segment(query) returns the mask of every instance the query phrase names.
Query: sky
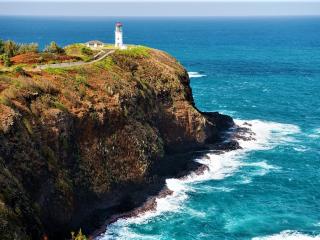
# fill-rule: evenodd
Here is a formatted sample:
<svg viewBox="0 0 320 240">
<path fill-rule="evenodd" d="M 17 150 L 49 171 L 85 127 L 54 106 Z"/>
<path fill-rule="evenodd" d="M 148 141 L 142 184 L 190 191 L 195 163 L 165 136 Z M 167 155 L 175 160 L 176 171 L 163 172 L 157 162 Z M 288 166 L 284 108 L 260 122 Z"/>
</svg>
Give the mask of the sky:
<svg viewBox="0 0 320 240">
<path fill-rule="evenodd" d="M 0 0 L 0 15 L 29 16 L 112 16 L 116 17 L 123 16 L 156 16 L 154 17 L 163 16 L 248 16 L 301 16 L 320 15 L 320 0 L 244 0 L 203 0 L 199 1 L 191 0 L 177 0 L 173 1 L 167 0 L 112 0 L 95 0 L 91 1 L 87 0 L 18 0 Z"/>
</svg>

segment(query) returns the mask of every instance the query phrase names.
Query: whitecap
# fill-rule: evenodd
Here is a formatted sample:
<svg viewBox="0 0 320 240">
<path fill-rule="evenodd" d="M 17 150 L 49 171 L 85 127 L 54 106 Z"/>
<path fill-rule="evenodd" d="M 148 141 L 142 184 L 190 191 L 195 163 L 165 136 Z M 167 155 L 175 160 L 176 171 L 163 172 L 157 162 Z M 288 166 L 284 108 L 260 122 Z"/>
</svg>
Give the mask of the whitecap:
<svg viewBox="0 0 320 240">
<path fill-rule="evenodd" d="M 243 177 L 239 180 L 241 181 L 237 181 L 241 184 L 250 184 L 252 182 L 252 178 L 247 176 L 245 177 Z"/>
<path fill-rule="evenodd" d="M 251 238 L 253 239 L 251 240 L 320 240 L 320 235 L 312 236 L 295 231 L 291 231 L 287 230 L 288 231 L 282 231 L 281 233 L 268 236 Z"/>
<path fill-rule="evenodd" d="M 253 140 L 238 140 L 242 149 L 232 151 L 228 151 L 221 154 L 208 153 L 205 157 L 196 159 L 196 161 L 209 167 L 201 174 L 192 173 L 182 179 L 167 179 L 166 184 L 167 188 L 172 191 L 172 194 L 165 197 L 160 197 L 156 199 L 156 205 L 155 209 L 140 214 L 139 216 L 125 219 L 120 219 L 108 227 L 107 232 L 97 239 L 109 239 L 108 236 L 118 232 L 123 232 L 123 228 L 128 229 L 130 224 L 135 224 L 144 223 L 148 221 L 152 218 L 166 212 L 178 212 L 184 210 L 183 202 L 188 199 L 188 193 L 191 192 L 196 191 L 196 183 L 211 180 L 219 181 L 235 174 L 242 166 L 252 166 L 267 171 L 278 168 L 275 166 L 271 165 L 264 161 L 253 163 L 247 163 L 243 161 L 248 152 L 255 150 L 266 150 L 293 139 L 291 135 L 300 132 L 300 130 L 296 125 L 285 124 L 255 120 L 248 121 L 240 120 L 235 120 L 236 124 L 241 127 L 249 127 L 255 134 Z M 220 189 L 220 191 L 229 191 L 226 189 Z M 248 134 L 248 138 L 250 133 L 243 133 Z M 266 173 L 265 171 L 262 175 Z"/>
<path fill-rule="evenodd" d="M 298 152 L 305 152 L 309 150 L 310 149 L 304 146 L 300 146 L 298 147 L 294 147 L 293 149 Z"/>
<path fill-rule="evenodd" d="M 307 135 L 311 138 L 320 138 L 320 128 L 317 128 L 313 130 L 311 134 Z"/>
<path fill-rule="evenodd" d="M 204 74 L 202 74 L 198 72 L 188 72 L 189 78 L 199 78 L 207 76 Z"/>
<path fill-rule="evenodd" d="M 269 164 L 265 161 L 259 161 L 261 162 L 245 163 L 244 162 L 243 166 L 254 167 L 259 169 L 253 173 L 253 175 L 257 175 L 261 176 L 265 175 L 271 171 L 272 170 L 278 170 L 282 169 L 280 167 Z"/>
<path fill-rule="evenodd" d="M 235 120 L 235 123 L 240 126 L 246 126 L 247 124 L 251 125 L 250 127 L 251 131 L 255 133 L 256 141 L 251 141 L 239 140 L 240 145 L 244 148 L 248 150 L 265 150 L 270 149 L 277 145 L 287 142 L 294 142 L 298 141 L 291 135 L 296 134 L 302 132 L 298 126 L 291 124 L 286 124 L 256 120 L 247 121 L 243 120 Z"/>
</svg>

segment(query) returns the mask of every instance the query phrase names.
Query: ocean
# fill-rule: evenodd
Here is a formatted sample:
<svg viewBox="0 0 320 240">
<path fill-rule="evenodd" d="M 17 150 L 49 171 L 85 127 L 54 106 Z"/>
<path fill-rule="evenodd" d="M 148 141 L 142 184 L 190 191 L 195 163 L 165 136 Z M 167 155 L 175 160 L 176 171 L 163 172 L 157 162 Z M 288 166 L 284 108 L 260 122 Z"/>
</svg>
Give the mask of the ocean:
<svg viewBox="0 0 320 240">
<path fill-rule="evenodd" d="M 208 239 L 227 240 L 320 239 L 320 28 L 320 17 L 224 18 L 76 18 L 61 17 L 57 18 L 34 17 L 0 17 L 0 39 L 12 39 L 19 42 L 38 42 L 42 48 L 52 40 L 62 45 L 96 39 L 107 42 L 113 42 L 114 23 L 121 20 L 124 25 L 124 43 L 140 44 L 164 50 L 176 57 L 186 68 L 189 73 L 196 105 L 201 111 L 218 111 L 232 116 L 238 125 L 250 124 L 256 140 L 240 141 L 242 149 L 218 155 L 209 152 L 205 158 L 194 159 L 208 166 L 209 170 L 202 175 L 191 174 L 185 179 L 167 179 L 167 187 L 173 191 L 172 195 L 157 200 L 157 208 L 134 218 L 117 220 L 97 239 L 152 239 L 171 240 Z"/>
</svg>

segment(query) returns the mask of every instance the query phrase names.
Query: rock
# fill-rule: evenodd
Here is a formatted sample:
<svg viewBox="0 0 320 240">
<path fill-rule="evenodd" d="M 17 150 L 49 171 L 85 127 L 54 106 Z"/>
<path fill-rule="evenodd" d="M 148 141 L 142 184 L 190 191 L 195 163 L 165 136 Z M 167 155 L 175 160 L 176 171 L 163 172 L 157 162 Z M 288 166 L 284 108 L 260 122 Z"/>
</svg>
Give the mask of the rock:
<svg viewBox="0 0 320 240">
<path fill-rule="evenodd" d="M 14 81 L 21 81 L 21 87 L 14 90 L 15 85 L 5 86 L 1 93 L 11 90 L 10 98 L 12 105 L 0 104 L 0 154 L 3 167 L 0 171 L 0 186 L 7 186 L 0 189 L 0 223 L 5 222 L 9 228 L 0 228 L 0 235 L 7 239 L 24 239 L 28 237 L 38 239 L 45 234 L 51 239 L 62 239 L 70 236 L 70 232 L 82 228 L 85 233 L 91 233 L 105 223 L 136 209 L 152 195 L 157 195 L 164 185 L 166 176 L 182 177 L 191 170 L 199 169 L 198 173 L 205 171 L 205 167 L 199 168 L 199 164 L 189 160 L 193 158 L 194 151 L 208 149 L 213 144 L 222 149 L 235 149 L 239 147 L 236 142 L 221 143 L 224 139 L 224 132 L 234 125 L 232 118 L 218 113 L 202 113 L 195 107 L 187 71 L 173 58 L 160 50 L 148 49 L 148 54 L 141 55 L 134 53 L 117 51 L 101 62 L 72 69 L 60 69 L 53 71 L 29 72 L 29 76 L 20 77 Z M 155 206 L 150 200 L 145 210 Z M 166 190 L 162 195 L 170 194 Z"/>
</svg>

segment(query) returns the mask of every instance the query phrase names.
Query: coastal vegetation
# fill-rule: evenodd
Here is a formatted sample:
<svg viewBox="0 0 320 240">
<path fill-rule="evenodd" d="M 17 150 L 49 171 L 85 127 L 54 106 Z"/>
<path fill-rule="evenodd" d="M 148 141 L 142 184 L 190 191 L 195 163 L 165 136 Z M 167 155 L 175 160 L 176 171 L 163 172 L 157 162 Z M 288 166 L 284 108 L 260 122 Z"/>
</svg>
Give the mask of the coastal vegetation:
<svg viewBox="0 0 320 240">
<path fill-rule="evenodd" d="M 106 44 L 102 49 L 92 49 L 81 43 L 77 43 L 66 46 L 63 48 L 53 41 L 41 51 L 39 49 L 38 44 L 34 43 L 26 44 L 20 44 L 11 40 L 5 41 L 0 40 L 0 71 L 15 71 L 17 66 L 22 69 L 26 68 L 31 69 L 44 64 L 50 64 L 74 62 L 80 61 L 89 62 L 100 57 L 107 51 L 115 50 L 117 55 L 127 57 L 132 57 L 136 58 L 149 57 L 149 48 L 144 46 L 128 45 L 126 49 L 115 49 L 114 45 L 110 44 Z M 102 62 L 98 62 L 96 66 L 109 68 L 112 64 L 109 57 Z M 47 71 L 55 71 L 51 69 Z"/>
<path fill-rule="evenodd" d="M 95 53 L 78 44 L 65 47 L 63 52 L 51 43 L 46 52 L 27 52 L 10 58 L 14 65 L 9 68 L 1 65 L 0 72 L 0 236 L 4 239 L 39 239 L 43 236 L 47 236 L 51 239 L 62 239 L 69 237 L 72 230 L 83 230 L 72 235 L 73 239 L 80 240 L 104 224 L 105 220 L 118 213 L 124 213 L 140 205 L 146 198 L 148 194 L 156 194 L 160 191 L 166 177 L 174 175 L 187 168 L 191 164 L 183 158 L 169 158 L 170 154 L 205 148 L 207 143 L 214 143 L 219 140 L 220 131 L 232 125 L 232 119 L 218 114 L 207 114 L 199 112 L 194 106 L 188 75 L 185 69 L 173 58 L 164 52 L 141 46 L 131 46 L 125 50 L 117 50 L 99 61 L 89 64 L 65 68 L 47 68 L 43 70 L 33 67 L 46 62 L 80 59 Z M 96 211 L 102 214 L 97 216 Z"/>
<path fill-rule="evenodd" d="M 54 53 L 58 54 L 62 54 L 66 52 L 65 51 L 62 47 L 58 46 L 59 45 L 55 42 L 53 40 L 50 44 L 45 47 L 44 52 Z"/>
<path fill-rule="evenodd" d="M 27 67 L 31 68 L 36 66 L 37 64 L 54 63 L 61 62 L 76 61 L 81 58 L 74 56 L 66 54 L 64 48 L 60 47 L 57 43 L 53 42 L 46 46 L 43 51 L 40 51 L 37 43 L 23 44 L 17 43 L 11 40 L 4 41 L 0 39 L 0 71 L 3 64 L 3 68 L 7 71 L 11 71 L 15 69 L 9 67 L 20 65 L 20 67 Z"/>
<path fill-rule="evenodd" d="M 67 55 L 77 57 L 83 60 L 84 61 L 90 61 L 93 57 L 95 53 L 94 51 L 87 47 L 83 44 L 77 43 L 78 44 L 73 44 L 69 45 L 64 48 Z"/>
</svg>

